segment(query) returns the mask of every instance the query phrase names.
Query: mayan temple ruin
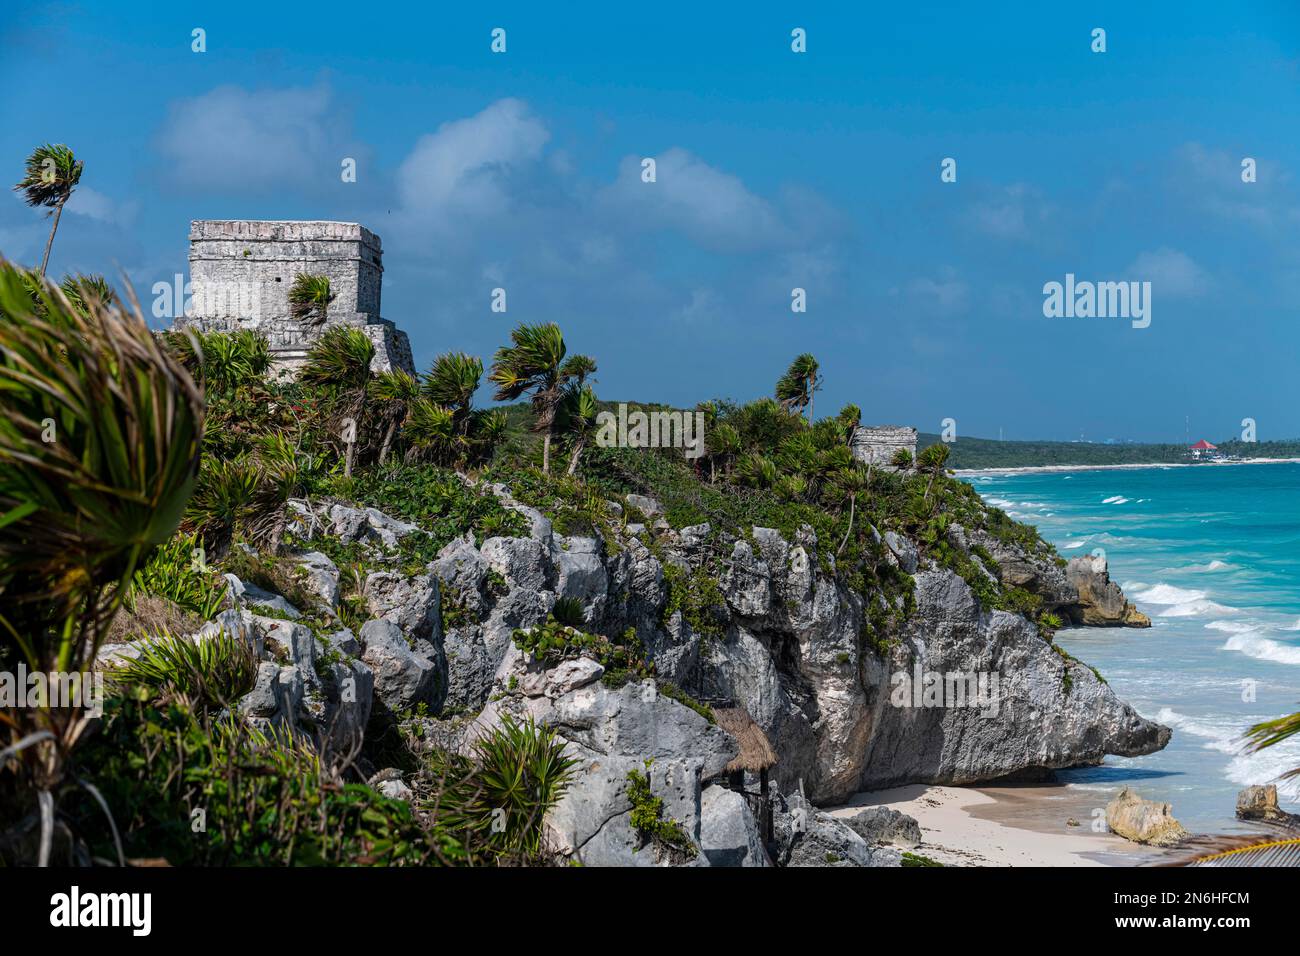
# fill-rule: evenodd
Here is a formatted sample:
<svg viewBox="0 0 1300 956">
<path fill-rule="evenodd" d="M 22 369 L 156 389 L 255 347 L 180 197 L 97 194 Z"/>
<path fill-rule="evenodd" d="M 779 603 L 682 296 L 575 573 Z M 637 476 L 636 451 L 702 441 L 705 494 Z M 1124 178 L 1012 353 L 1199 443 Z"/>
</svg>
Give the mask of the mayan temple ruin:
<svg viewBox="0 0 1300 956">
<path fill-rule="evenodd" d="M 319 221 L 199 220 L 191 222 L 189 252 L 192 307 L 179 325 L 203 331 L 257 330 L 267 336 L 276 370 L 291 373 L 303 364 L 308 351 L 327 326 L 350 325 L 361 328 L 376 346 L 372 370 L 402 369 L 414 373 L 408 336 L 381 315 L 382 247 L 379 237 L 358 223 Z M 322 318 L 296 318 L 290 308 L 289 291 L 298 275 L 327 276 L 331 299 Z"/>
<path fill-rule="evenodd" d="M 860 426 L 855 430 L 851 443 L 851 448 L 855 458 L 861 462 L 888 467 L 899 449 L 905 449 L 914 459 L 918 440 L 916 428 L 904 426 L 882 425 L 878 426 Z"/>
</svg>

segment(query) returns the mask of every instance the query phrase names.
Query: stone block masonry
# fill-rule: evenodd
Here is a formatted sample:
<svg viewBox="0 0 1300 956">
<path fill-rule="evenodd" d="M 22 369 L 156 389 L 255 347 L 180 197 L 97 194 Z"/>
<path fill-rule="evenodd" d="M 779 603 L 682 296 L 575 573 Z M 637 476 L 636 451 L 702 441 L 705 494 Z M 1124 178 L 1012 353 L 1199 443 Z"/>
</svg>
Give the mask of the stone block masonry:
<svg viewBox="0 0 1300 956">
<path fill-rule="evenodd" d="M 382 245 L 378 236 L 357 223 L 312 221 L 200 220 L 191 222 L 190 247 L 191 312 L 176 324 L 204 331 L 256 330 L 267 336 L 276 370 L 292 373 L 303 364 L 307 352 L 326 327 L 349 324 L 362 329 L 377 347 L 372 370 L 401 369 L 415 373 L 408 336 L 381 315 Z M 294 280 L 299 273 L 328 276 L 332 298 L 324 322 L 301 321 L 291 315 L 288 296 Z"/>
<path fill-rule="evenodd" d="M 880 426 L 859 426 L 854 433 L 851 443 L 851 447 L 854 457 L 861 462 L 873 464 L 877 467 L 889 467 L 894 456 L 899 449 L 906 449 L 915 459 L 917 440 L 917 430 L 913 427 L 882 425 Z"/>
</svg>

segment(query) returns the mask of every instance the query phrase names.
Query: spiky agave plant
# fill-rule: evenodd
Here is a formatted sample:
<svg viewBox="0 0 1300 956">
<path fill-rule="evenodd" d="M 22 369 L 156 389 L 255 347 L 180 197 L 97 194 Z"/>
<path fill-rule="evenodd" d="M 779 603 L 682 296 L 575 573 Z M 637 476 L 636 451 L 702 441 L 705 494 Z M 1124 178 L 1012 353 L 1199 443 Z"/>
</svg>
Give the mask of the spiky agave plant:
<svg viewBox="0 0 1300 956">
<path fill-rule="evenodd" d="M 295 277 L 288 294 L 291 315 L 298 319 L 320 325 L 326 321 L 328 314 L 328 307 L 334 296 L 331 290 L 330 279 L 326 275 L 300 273 Z"/>
<path fill-rule="evenodd" d="M 19 270 L 0 259 L 0 530 L 0 656 L 23 662 L 31 672 L 65 674 L 86 670 L 124 598 L 135 572 L 175 530 L 197 477 L 204 410 L 201 394 L 182 366 L 159 344 L 136 307 L 125 311 L 90 300 L 83 315 L 56 286 L 42 284 L 36 303 Z M 16 708 L 0 713 L 9 744 L 0 751 L 0 773 L 13 772 L 38 794 L 43 828 L 38 861 L 47 862 L 53 833 L 54 793 L 62 782 L 68 754 L 87 725 L 82 706 L 55 707 L 48 697 L 41 706 Z"/>
<path fill-rule="evenodd" d="M 14 191 L 22 193 L 25 202 L 31 207 L 42 207 L 53 210 L 53 219 L 39 271 L 41 278 L 45 275 L 54 237 L 58 227 L 63 207 L 70 198 L 82 175 L 84 163 L 76 159 L 72 150 L 67 145 L 47 143 L 34 150 L 27 159 L 23 178 L 13 187 Z"/>
</svg>

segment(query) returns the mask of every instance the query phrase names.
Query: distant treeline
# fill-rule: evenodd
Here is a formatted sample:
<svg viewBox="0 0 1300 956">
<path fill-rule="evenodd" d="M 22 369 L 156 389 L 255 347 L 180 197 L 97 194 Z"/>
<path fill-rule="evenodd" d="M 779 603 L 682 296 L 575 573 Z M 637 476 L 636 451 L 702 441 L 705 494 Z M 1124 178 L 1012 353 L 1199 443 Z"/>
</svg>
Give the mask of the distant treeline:
<svg viewBox="0 0 1300 956">
<path fill-rule="evenodd" d="M 1001 441 L 989 439 L 961 437 L 950 445 L 949 467 L 959 469 L 1001 468 L 1064 465 L 1150 464 L 1186 462 L 1192 460 L 1185 444 L 1101 444 L 1053 441 Z M 1300 458 L 1300 439 L 1292 440 L 1247 443 L 1235 439 L 1216 443 L 1220 454 L 1248 458 Z M 922 433 L 918 437 L 918 450 L 941 440 L 937 434 Z"/>
</svg>

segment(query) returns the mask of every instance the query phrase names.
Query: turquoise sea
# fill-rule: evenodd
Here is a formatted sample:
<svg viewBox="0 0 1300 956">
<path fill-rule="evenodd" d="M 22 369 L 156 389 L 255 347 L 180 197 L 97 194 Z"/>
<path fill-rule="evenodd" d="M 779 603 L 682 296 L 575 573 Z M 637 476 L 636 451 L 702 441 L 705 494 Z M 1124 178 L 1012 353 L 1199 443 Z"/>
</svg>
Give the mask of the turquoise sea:
<svg viewBox="0 0 1300 956">
<path fill-rule="evenodd" d="M 1056 640 L 1078 658 L 1097 667 L 1117 693 L 1144 714 L 1174 728 L 1173 740 L 1163 752 L 1140 758 L 1107 758 L 1103 766 L 1068 771 L 1061 775 L 1074 788 L 1097 791 L 1098 807 L 1125 782 L 1146 797 L 1171 802 L 1174 814 L 1193 832 L 1234 832 L 1235 793 L 1246 784 L 1277 782 L 1283 808 L 1300 812 L 1300 778 L 1280 783 L 1278 775 L 1300 764 L 1300 738 L 1253 755 L 1242 752 L 1241 734 L 1251 723 L 1300 710 L 1300 463 L 1174 467 L 965 476 L 989 503 L 1034 526 L 1067 558 L 1105 550 L 1112 579 L 1120 583 L 1129 599 L 1152 619 L 1152 629 L 1073 629 L 1060 632 Z"/>
</svg>

